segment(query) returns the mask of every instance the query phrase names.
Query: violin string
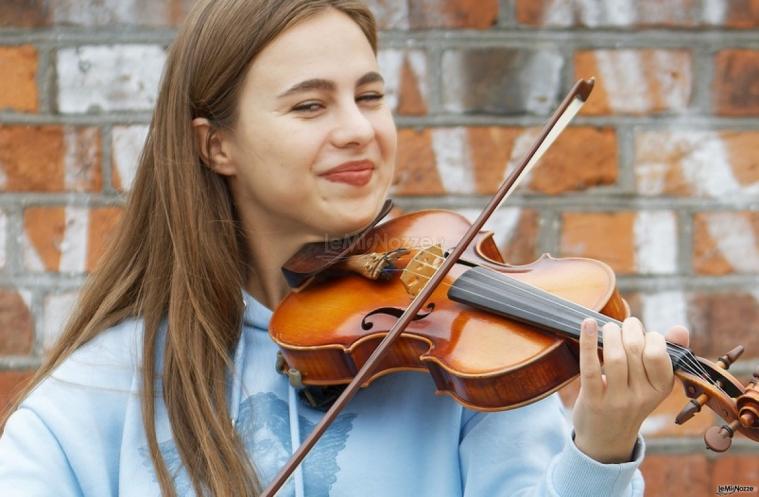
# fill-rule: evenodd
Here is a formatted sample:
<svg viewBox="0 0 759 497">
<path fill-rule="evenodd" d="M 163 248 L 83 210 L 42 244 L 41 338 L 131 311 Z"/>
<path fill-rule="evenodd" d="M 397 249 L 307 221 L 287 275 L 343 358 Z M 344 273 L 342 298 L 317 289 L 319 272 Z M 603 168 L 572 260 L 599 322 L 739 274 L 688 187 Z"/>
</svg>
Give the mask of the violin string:
<svg viewBox="0 0 759 497">
<path fill-rule="evenodd" d="M 711 379 L 704 370 L 702 375 L 695 369 L 701 366 L 692 359 L 692 355 L 688 349 L 673 343 L 667 342 L 668 348 L 672 348 L 678 350 L 678 357 L 686 361 L 680 364 L 684 370 L 712 384 Z M 504 302 L 464 289 L 460 289 L 476 296 L 504 305 Z M 536 295 L 548 303 L 557 304 L 561 307 L 574 311 L 574 309 L 560 302 L 555 302 L 548 300 L 537 292 Z M 551 318 L 547 318 L 553 323 L 557 325 L 561 324 L 575 326 L 574 322 L 561 321 Z M 486 275 L 497 282 L 506 284 L 518 289 L 518 287 L 510 281 L 505 282 L 491 275 Z M 416 273 L 407 269 L 399 269 L 396 271 L 406 271 L 422 278 L 429 279 L 426 275 Z M 510 305 L 510 309 L 519 310 L 536 316 L 536 314 L 530 312 Z M 435 266 L 424 263 L 432 268 L 437 268 Z M 444 286 L 454 286 L 449 284 L 441 283 Z M 488 288 L 484 285 L 476 284 L 483 288 Z M 680 355 L 683 350 L 686 354 Z M 544 320 L 547 317 L 543 316 Z"/>
<path fill-rule="evenodd" d="M 502 307 L 505 306 L 509 309 L 514 310 L 518 310 L 529 315 L 537 317 L 537 314 L 528 310 L 516 306 L 488 296 L 480 294 L 464 288 L 460 288 L 461 291 L 472 294 L 478 297 L 497 303 Z M 558 327 L 558 325 L 570 325 L 574 327 L 575 323 L 571 321 L 563 321 L 550 317 L 542 316 L 544 320 L 554 324 Z M 697 377 L 702 377 L 688 363 L 681 365 L 681 368 Z M 449 284 L 442 284 L 445 286 L 454 286 Z M 708 381 L 708 378 L 702 378 L 704 379 Z"/>
<path fill-rule="evenodd" d="M 698 377 L 711 382 L 711 380 L 705 373 L 703 376 L 695 369 L 699 365 L 685 356 L 679 356 L 680 351 L 678 351 L 677 357 L 685 359 L 685 362 L 680 365 L 684 370 Z M 548 318 L 551 322 L 558 324 L 563 324 L 572 326 L 576 326 L 576 322 L 572 321 L 562 321 L 555 319 Z M 499 302 L 500 305 L 504 305 L 503 302 L 484 295 L 479 295 L 474 292 L 468 292 L 495 302 Z M 558 305 L 573 312 L 574 309 L 559 302 Z M 518 309 L 522 312 L 530 312 L 513 305 L 508 305 L 512 309 Z M 544 301 L 549 304 L 556 304 L 556 302 L 544 298 Z M 677 349 L 673 347 L 669 347 L 670 342 L 667 342 L 668 346 L 668 349 Z M 501 280 L 494 278 L 501 284 Z M 539 293 L 537 297 L 542 297 Z M 582 315 L 578 317 L 587 317 Z M 608 321 L 617 321 L 611 319 Z M 529 314 L 536 315 L 535 313 L 531 313 Z"/>
<path fill-rule="evenodd" d="M 577 309 L 569 305 L 575 303 L 564 301 L 559 297 L 554 296 L 543 290 L 513 278 L 505 277 L 499 278 L 492 274 L 483 273 L 485 276 L 499 284 L 503 284 L 518 289 L 529 292 L 534 296 L 536 296 L 548 304 L 557 304 L 564 309 L 574 313 L 581 318 L 590 317 L 583 314 Z M 666 342 L 668 350 L 677 350 L 677 355 L 679 359 L 687 361 L 692 367 L 692 369 L 700 369 L 702 374 L 700 377 L 711 380 L 706 370 L 693 357 L 692 353 L 686 348 L 671 342 Z M 609 321 L 615 321 L 617 325 L 622 325 L 618 321 L 609 319 Z"/>
<path fill-rule="evenodd" d="M 711 377 L 689 349 L 672 342 L 667 342 L 668 349 L 673 349 L 678 350 L 678 358 L 687 362 L 695 369 L 700 370 L 704 378 L 708 378 L 711 382 Z M 445 260 L 444 257 L 433 254 L 427 254 L 437 259 Z M 488 275 L 493 279 L 499 283 L 504 283 L 501 279 Z M 423 261 L 419 261 L 424 264 L 434 269 L 437 267 Z M 516 288 L 519 288 L 516 282 L 513 284 L 506 282 L 506 284 Z M 565 308 L 572 310 L 568 306 L 564 305 L 559 302 L 559 305 Z M 419 275 L 417 276 L 426 277 L 423 275 Z M 621 325 L 621 322 L 616 324 Z M 532 288 L 536 288 L 529 285 Z"/>
</svg>

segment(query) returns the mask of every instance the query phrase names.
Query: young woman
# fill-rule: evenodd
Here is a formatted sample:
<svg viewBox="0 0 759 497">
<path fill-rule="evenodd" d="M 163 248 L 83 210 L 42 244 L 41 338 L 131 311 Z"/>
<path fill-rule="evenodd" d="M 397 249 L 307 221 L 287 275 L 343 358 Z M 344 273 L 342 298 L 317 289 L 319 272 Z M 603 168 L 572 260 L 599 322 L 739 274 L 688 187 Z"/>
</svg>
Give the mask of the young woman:
<svg viewBox="0 0 759 497">
<path fill-rule="evenodd" d="M 323 413 L 299 403 L 285 378 L 274 371 L 276 348 L 266 332 L 271 312 L 289 291 L 279 267 L 305 243 L 356 232 L 379 213 L 393 176 L 397 131 L 383 97 L 383 81 L 377 66 L 375 25 L 369 10 L 354 0 L 200 0 L 194 6 L 170 51 L 157 104 L 121 230 L 97 272 L 91 276 L 64 334 L 5 425 L 0 445 L 0 495 L 51 496 L 89 496 L 204 495 L 224 497 L 257 495 L 283 464 Z M 641 496 L 644 488 L 638 468 L 645 448 L 637 433 L 643 420 L 671 389 L 674 378 L 662 335 L 644 332 L 638 320 L 628 318 L 621 327 L 604 328 L 604 376 L 595 349 L 597 331 L 593 323 L 583 324 L 581 390 L 574 409 L 574 431 L 568 429 L 557 395 L 516 410 L 485 414 L 465 409 L 447 397 L 435 397 L 431 378 L 412 372 L 386 375 L 354 398 L 280 495 L 335 496 Z M 686 344 L 688 331 L 676 327 L 668 338 Z"/>
</svg>

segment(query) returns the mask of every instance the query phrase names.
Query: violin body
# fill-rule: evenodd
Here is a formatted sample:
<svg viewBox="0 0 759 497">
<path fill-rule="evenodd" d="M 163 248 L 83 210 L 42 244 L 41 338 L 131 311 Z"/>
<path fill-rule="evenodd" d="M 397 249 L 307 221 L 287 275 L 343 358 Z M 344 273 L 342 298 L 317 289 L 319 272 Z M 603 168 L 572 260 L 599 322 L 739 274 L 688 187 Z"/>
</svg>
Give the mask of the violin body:
<svg viewBox="0 0 759 497">
<path fill-rule="evenodd" d="M 509 409 L 533 402 L 559 389 L 579 374 L 578 342 L 451 300 L 447 291 L 470 265 L 477 265 L 529 284 L 562 298 L 619 320 L 629 316 L 629 308 L 615 288 L 615 275 L 608 266 L 598 261 L 580 258 L 556 259 L 546 255 L 531 264 L 516 266 L 505 263 L 492 237 L 492 232 L 481 231 L 461 258 L 426 302 L 424 309 L 393 344 L 363 387 L 378 377 L 396 371 L 412 370 L 427 372 L 433 377 L 438 393 L 449 395 L 468 408 L 487 411 Z M 304 385 L 323 386 L 349 383 L 410 302 L 410 296 L 400 277 L 401 272 L 421 247 L 437 244 L 447 248 L 456 244 L 471 224 L 462 216 L 446 210 L 425 210 L 394 218 L 376 227 L 364 238 L 361 251 L 384 253 L 405 247 L 410 251 L 395 261 L 397 272 L 388 280 L 372 280 L 354 273 L 338 274 L 289 294 L 276 310 L 270 322 L 270 334 L 281 350 L 284 361 L 281 365 L 282 371 L 297 370 Z"/>
</svg>

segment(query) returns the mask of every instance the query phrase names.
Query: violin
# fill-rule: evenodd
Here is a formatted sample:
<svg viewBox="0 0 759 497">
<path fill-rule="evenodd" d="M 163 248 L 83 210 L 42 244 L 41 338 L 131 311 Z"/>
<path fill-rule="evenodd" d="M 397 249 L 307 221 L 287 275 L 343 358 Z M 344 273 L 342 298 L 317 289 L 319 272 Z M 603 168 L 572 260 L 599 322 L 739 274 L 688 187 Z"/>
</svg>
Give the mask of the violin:
<svg viewBox="0 0 759 497">
<path fill-rule="evenodd" d="M 393 371 L 414 370 L 430 373 L 438 393 L 449 395 L 466 407 L 481 411 L 506 410 L 534 402 L 560 389 L 579 375 L 579 336 L 582 320 L 593 317 L 601 326 L 609 321 L 620 325 L 631 311 L 615 287 L 615 276 L 609 265 L 593 259 L 574 257 L 556 259 L 547 254 L 527 265 L 506 265 L 490 232 L 482 230 L 427 300 L 424 312 L 418 312 L 363 385 Z M 331 271 L 333 275 L 288 295 L 272 315 L 269 332 L 282 351 L 277 367 L 298 387 L 349 384 L 414 296 L 451 251 L 442 249 L 459 240 L 470 224 L 460 213 L 430 209 L 399 216 L 371 229 Z M 676 374 L 691 400 L 675 419 L 681 425 L 707 405 L 729 423 L 706 431 L 706 447 L 719 453 L 728 449 L 735 431 L 759 442 L 759 369 L 747 388 L 727 371 L 744 350 L 740 345 L 714 362 L 697 356 L 686 348 L 668 341 L 667 348 Z M 417 240 L 435 240 L 434 244 L 417 247 Z"/>
<path fill-rule="evenodd" d="M 303 247 L 281 269 L 293 290 L 273 312 L 269 333 L 281 349 L 276 367 L 317 404 L 317 391 L 339 387 L 328 411 L 262 495 L 273 496 L 360 387 L 395 371 L 412 370 L 429 372 L 438 391 L 475 410 L 490 411 L 510 409 L 537 401 L 566 385 L 579 374 L 579 333 L 582 320 L 593 317 L 600 325 L 625 319 L 631 312 L 615 287 L 615 275 L 606 263 L 586 258 L 554 258 L 546 254 L 528 265 L 508 265 L 493 240 L 493 233 L 480 229 L 574 116 L 592 91 L 593 81 L 580 80 L 566 96 L 519 167 L 511 173 L 473 224 L 455 212 L 431 209 L 405 215 L 380 223 L 393 206 L 388 200 L 375 220 L 359 232 L 341 240 L 311 243 Z M 736 431 L 759 442 L 759 367 L 746 386 L 727 371 L 744 350 L 740 345 L 713 362 L 697 356 L 684 346 L 666 343 L 674 370 L 690 400 L 675 420 L 681 425 L 707 405 L 726 422 L 707 430 L 704 437 L 707 448 L 721 452 L 728 449 Z"/>
</svg>

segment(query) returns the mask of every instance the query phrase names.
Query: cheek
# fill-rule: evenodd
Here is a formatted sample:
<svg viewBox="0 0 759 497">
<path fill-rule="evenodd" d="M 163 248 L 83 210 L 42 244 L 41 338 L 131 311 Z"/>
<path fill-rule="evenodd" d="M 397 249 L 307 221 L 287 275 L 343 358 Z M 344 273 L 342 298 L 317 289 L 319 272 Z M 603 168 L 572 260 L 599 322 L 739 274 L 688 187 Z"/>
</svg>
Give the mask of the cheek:
<svg viewBox="0 0 759 497">
<path fill-rule="evenodd" d="M 380 127 L 378 129 L 378 140 L 382 155 L 387 169 L 391 177 L 394 172 L 396 164 L 397 144 L 398 139 L 397 132 L 394 122 L 390 116 L 388 119 L 381 123 Z"/>
</svg>

